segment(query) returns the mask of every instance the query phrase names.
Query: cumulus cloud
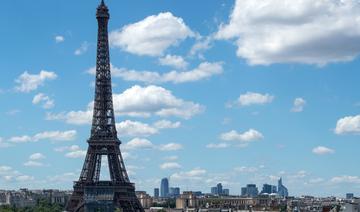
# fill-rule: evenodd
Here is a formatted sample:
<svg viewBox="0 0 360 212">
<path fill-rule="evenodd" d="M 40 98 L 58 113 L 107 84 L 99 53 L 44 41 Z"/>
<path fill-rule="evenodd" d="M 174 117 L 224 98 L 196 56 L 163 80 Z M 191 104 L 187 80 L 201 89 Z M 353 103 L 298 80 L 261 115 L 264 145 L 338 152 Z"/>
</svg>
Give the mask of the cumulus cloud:
<svg viewBox="0 0 360 212">
<path fill-rule="evenodd" d="M 45 81 L 49 80 L 53 80 L 57 78 L 57 75 L 53 72 L 46 71 L 42 70 L 39 74 L 30 74 L 26 71 L 18 77 L 15 81 L 18 85 L 15 88 L 16 91 L 21 92 L 27 93 L 35 90 L 40 86 L 44 85 Z"/>
<path fill-rule="evenodd" d="M 42 107 L 45 109 L 50 109 L 54 107 L 55 105 L 55 104 L 54 100 L 42 93 L 38 93 L 40 94 L 35 95 L 32 102 L 35 105 L 42 103 Z"/>
<path fill-rule="evenodd" d="M 34 136 L 30 136 L 26 135 L 22 136 L 15 136 L 10 138 L 9 141 L 14 143 L 18 143 L 35 142 L 43 140 L 58 141 L 70 141 L 75 139 L 78 131 L 72 130 L 68 131 L 47 131 L 35 134 Z"/>
<path fill-rule="evenodd" d="M 319 147 L 315 147 L 312 151 L 314 154 L 321 155 L 331 154 L 335 153 L 335 150 L 331 149 L 327 147 L 321 146 L 317 146 Z"/>
<path fill-rule="evenodd" d="M 185 69 L 188 65 L 188 64 L 184 59 L 183 57 L 176 55 L 169 55 L 169 54 L 163 57 L 159 58 L 159 64 L 165 66 L 169 66 L 178 69 Z"/>
<path fill-rule="evenodd" d="M 258 105 L 262 105 L 270 103 L 274 100 L 274 96 L 273 96 L 269 94 L 264 94 L 252 92 L 248 92 L 244 94 L 241 94 L 239 97 L 235 102 L 228 104 L 229 107 L 238 106 L 245 106 Z"/>
<path fill-rule="evenodd" d="M 168 12 L 150 16 L 139 22 L 127 25 L 121 29 L 111 32 L 109 36 L 111 47 L 118 47 L 125 51 L 138 55 L 159 56 L 163 54 L 166 49 L 177 44 L 188 37 L 194 36 L 194 34 L 184 22 L 182 18 L 176 17 L 171 12 Z"/>
<path fill-rule="evenodd" d="M 160 168 L 164 170 L 173 169 L 177 169 L 181 168 L 181 165 L 175 162 L 166 162 L 168 163 L 164 163 L 160 165 Z"/>
<path fill-rule="evenodd" d="M 345 175 L 341 176 L 338 176 L 334 177 L 329 181 L 332 183 L 336 184 L 347 183 L 356 184 L 360 184 L 360 178 L 357 176 L 352 176 Z"/>
<path fill-rule="evenodd" d="M 335 133 L 339 135 L 344 134 L 359 134 L 360 132 L 360 115 L 356 115 L 358 116 L 349 116 L 339 119 L 337 122 L 335 130 Z"/>
<path fill-rule="evenodd" d="M 147 149 L 157 149 L 161 151 L 175 151 L 180 150 L 184 147 L 180 144 L 174 143 L 163 144 L 159 145 L 154 145 L 150 140 L 141 138 L 135 138 L 130 141 L 124 144 L 121 148 L 125 150 L 126 151 L 134 150 Z"/>
<path fill-rule="evenodd" d="M 258 171 L 258 168 L 254 167 L 249 167 L 244 166 L 240 167 L 236 167 L 233 169 L 237 172 L 244 173 L 254 173 Z"/>
<path fill-rule="evenodd" d="M 79 158 L 84 158 L 86 155 L 87 151 L 82 149 L 77 145 L 71 145 L 73 146 L 68 146 L 58 147 L 54 149 L 57 152 L 66 152 L 65 157 L 70 158 L 74 158 L 72 159 Z"/>
<path fill-rule="evenodd" d="M 198 168 L 196 168 L 186 172 L 181 172 L 175 173 L 170 177 L 171 179 L 176 181 L 187 180 L 203 180 L 205 175 L 208 172 L 204 169 Z"/>
<path fill-rule="evenodd" d="M 250 0 L 237 0 L 231 13 L 229 23 L 221 25 L 219 30 L 216 35 L 217 39 L 235 39 L 238 48 L 237 52 L 237 56 L 244 58 L 251 64 L 257 64 L 266 65 L 274 63 L 299 63 L 323 65 L 332 62 L 349 61 L 354 59 L 360 53 L 360 45 L 355 45 L 360 43 L 360 23 L 359 19 L 360 15 L 360 6 L 356 0 L 339 1 L 327 0 L 272 0 L 259 2 Z"/>
<path fill-rule="evenodd" d="M 124 68 L 118 68 L 114 66 L 111 66 L 113 77 L 118 77 L 126 81 L 132 81 L 150 83 L 158 84 L 165 83 L 176 83 L 174 84 L 193 82 L 208 79 L 213 76 L 223 73 L 223 62 L 202 62 L 199 66 L 191 70 L 185 71 L 176 71 L 174 70 L 163 74 L 153 71 L 143 71 L 131 70 Z M 95 74 L 95 67 L 88 69 L 87 73 L 91 74 Z"/>
<path fill-rule="evenodd" d="M 164 160 L 171 161 L 175 161 L 179 159 L 179 157 L 177 156 L 168 156 L 164 158 Z"/>
<path fill-rule="evenodd" d="M 201 54 L 205 51 L 211 48 L 212 36 L 208 36 L 210 37 L 206 37 L 198 39 L 194 45 L 192 46 L 189 54 L 192 56 L 198 54 L 199 57 L 203 59 L 205 57 Z"/>
<path fill-rule="evenodd" d="M 4 141 L 4 140 L 1 136 L 0 138 L 0 148 L 7 148 L 11 146 L 11 144 Z"/>
<path fill-rule="evenodd" d="M 161 87 L 152 85 L 150 86 L 143 87 L 136 85 L 122 92 L 121 94 L 113 94 L 114 108 L 116 115 L 124 115 L 136 117 L 144 117 L 157 116 L 164 117 L 173 116 L 186 119 L 190 119 L 191 117 L 204 111 L 205 107 L 199 104 L 188 101 L 175 97 L 172 92 Z M 92 113 L 92 107 L 93 103 L 90 103 L 86 111 L 76 111 L 64 112 L 57 114 L 48 113 L 46 119 L 49 120 L 63 120 L 71 124 L 78 124 L 78 125 L 91 123 Z"/>
<path fill-rule="evenodd" d="M 306 101 L 302 98 L 296 98 L 294 101 L 293 106 L 291 110 L 293 112 L 302 112 L 304 108 L 305 104 L 306 106 Z"/>
<path fill-rule="evenodd" d="M 59 175 L 51 176 L 47 177 L 47 181 L 51 182 L 51 184 L 59 183 L 64 182 L 70 182 L 68 183 L 76 181 L 78 179 L 79 173 L 67 172 L 68 173 L 64 173 Z"/>
<path fill-rule="evenodd" d="M 84 158 L 86 155 L 86 150 L 76 150 L 78 151 L 74 151 L 66 153 L 65 157 L 70 158 L 75 158 L 73 159 L 78 158 Z"/>
<path fill-rule="evenodd" d="M 116 124 L 116 127 L 119 135 L 130 136 L 147 136 L 151 135 L 156 134 L 158 133 L 158 129 L 153 127 L 148 124 L 134 121 L 126 120 L 126 121 Z"/>
<path fill-rule="evenodd" d="M 172 122 L 168 120 L 161 120 L 156 122 L 152 125 L 156 128 L 159 129 L 172 129 L 179 128 L 181 126 L 181 122 Z"/>
<path fill-rule="evenodd" d="M 221 140 L 228 141 L 235 141 L 246 142 L 250 142 L 263 139 L 265 137 L 258 131 L 253 129 L 249 129 L 249 130 L 243 133 L 238 133 L 237 131 L 233 130 L 226 133 L 221 134 L 220 136 Z"/>
<path fill-rule="evenodd" d="M 41 167 L 45 165 L 41 162 L 35 161 L 31 161 L 31 160 L 26 162 L 22 165 L 29 167 Z"/>
<path fill-rule="evenodd" d="M 147 139 L 135 138 L 133 139 L 121 147 L 125 150 L 146 149 L 150 149 L 155 147 L 153 143 Z"/>
<path fill-rule="evenodd" d="M 84 111 L 78 110 L 80 111 L 74 111 L 57 113 L 47 113 L 46 116 L 46 120 L 62 120 L 69 124 L 78 125 L 80 125 L 91 124 L 92 120 L 93 112 L 93 102 L 92 102 L 90 103 L 89 103 L 86 110 Z"/>
<path fill-rule="evenodd" d="M 56 43 L 61 43 L 65 41 L 65 40 L 64 36 L 58 35 L 57 36 L 56 35 L 54 39 Z"/>
<path fill-rule="evenodd" d="M 173 122 L 166 120 L 162 120 L 158 121 L 151 125 L 144 123 L 136 121 L 127 120 L 116 124 L 116 127 L 119 135 L 124 136 L 130 136 L 134 137 L 139 136 L 146 137 L 151 135 L 158 134 L 161 129 L 172 129 L 180 127 L 181 123 L 179 122 Z"/>
<path fill-rule="evenodd" d="M 219 143 L 217 144 L 211 143 L 207 145 L 206 144 L 206 148 L 213 149 L 220 149 L 229 147 L 230 145 L 226 143 Z"/>
<path fill-rule="evenodd" d="M 42 160 L 46 158 L 43 154 L 39 153 L 35 153 L 31 155 L 30 155 L 29 159 L 32 160 Z"/>
<path fill-rule="evenodd" d="M 34 180 L 34 177 L 27 175 L 25 175 L 9 166 L 0 166 L 0 178 L 4 179 L 6 181 L 24 182 L 27 181 L 29 184 L 29 182 Z"/>
<path fill-rule="evenodd" d="M 115 94 L 114 96 L 115 112 L 119 115 L 124 115 L 137 116 L 148 117 L 152 115 L 165 116 L 175 116 L 183 118 L 188 119 L 204 110 L 204 107 L 198 104 L 191 102 L 185 101 L 174 96 L 171 91 L 165 89 L 161 87 L 155 86 L 149 86 L 145 87 L 137 86 L 133 86 L 125 91 L 121 94 Z"/>
<path fill-rule="evenodd" d="M 87 52 L 87 51 L 89 47 L 89 46 L 88 42 L 84 41 L 86 42 L 83 42 L 79 48 L 75 50 L 74 54 L 77 56 L 81 55 Z"/>
<path fill-rule="evenodd" d="M 175 151 L 183 149 L 183 146 L 181 144 L 173 143 L 168 143 L 170 144 L 160 145 L 159 149 L 162 151 Z"/>
<path fill-rule="evenodd" d="M 35 178 L 33 176 L 25 175 L 21 175 L 16 177 L 16 181 L 22 182 L 26 182 L 33 181 Z"/>
</svg>

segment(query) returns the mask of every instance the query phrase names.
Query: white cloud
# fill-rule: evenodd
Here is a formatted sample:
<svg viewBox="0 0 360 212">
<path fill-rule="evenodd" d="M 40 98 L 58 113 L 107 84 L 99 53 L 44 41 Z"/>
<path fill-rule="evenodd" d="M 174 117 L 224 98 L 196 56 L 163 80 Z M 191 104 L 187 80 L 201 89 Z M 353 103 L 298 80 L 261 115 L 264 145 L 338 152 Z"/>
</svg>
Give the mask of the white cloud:
<svg viewBox="0 0 360 212">
<path fill-rule="evenodd" d="M 82 150 L 78 145 L 71 145 L 73 146 L 68 146 L 60 147 L 53 149 L 57 152 L 64 152 L 66 151 L 65 157 L 70 158 L 74 158 L 72 159 L 79 158 L 83 158 L 85 157 L 87 152 L 86 150 Z"/>
<path fill-rule="evenodd" d="M 288 176 L 289 178 L 294 179 L 301 179 L 306 177 L 307 175 L 308 177 L 308 172 L 304 170 L 300 170 L 302 171 L 299 171 L 296 173 L 292 175 Z"/>
<path fill-rule="evenodd" d="M 12 137 L 8 140 L 11 142 L 16 143 L 24 143 L 32 141 L 32 138 L 29 136 L 14 136 L 16 137 Z"/>
<path fill-rule="evenodd" d="M 34 177 L 26 175 L 21 175 L 16 177 L 16 181 L 23 182 L 27 182 L 35 180 L 34 179 Z"/>
<path fill-rule="evenodd" d="M 172 129 L 180 127 L 181 123 L 179 122 L 173 122 L 166 120 L 161 120 L 156 122 L 152 125 L 150 125 L 145 123 L 134 121 L 127 120 L 120 123 L 116 124 L 117 130 L 119 135 L 124 136 L 134 136 L 132 137 L 141 136 L 148 136 L 153 135 L 159 133 L 160 128 L 161 129 Z"/>
<path fill-rule="evenodd" d="M 14 116 L 22 112 L 22 111 L 17 109 L 13 109 L 7 112 L 5 113 L 10 116 Z"/>
<path fill-rule="evenodd" d="M 44 164 L 40 162 L 36 161 L 31 161 L 31 160 L 26 162 L 22 165 L 29 167 L 40 167 L 44 166 Z"/>
<path fill-rule="evenodd" d="M 75 50 L 74 54 L 78 56 L 83 54 L 86 53 L 89 47 L 89 46 L 88 42 L 84 41 L 86 42 L 83 42 L 79 48 Z"/>
<path fill-rule="evenodd" d="M 122 29 L 114 31 L 110 33 L 110 45 L 113 47 L 118 47 L 128 52 L 139 55 L 158 56 L 163 54 L 165 50 L 172 46 L 177 45 L 181 41 L 191 36 L 195 35 L 184 22 L 182 18 L 175 17 L 171 12 L 167 12 L 165 13 L 160 13 L 157 15 L 153 15 L 148 17 L 143 20 L 133 24 L 126 25 Z"/>
<path fill-rule="evenodd" d="M 305 104 L 306 106 L 306 101 L 302 98 L 296 98 L 294 101 L 293 106 L 291 110 L 293 112 L 302 112 L 304 108 Z"/>
<path fill-rule="evenodd" d="M 181 117 L 179 118 L 189 119 L 193 116 L 204 111 L 205 107 L 201 105 L 175 97 L 172 92 L 161 87 L 152 85 L 151 86 L 143 87 L 136 85 L 122 92 L 121 94 L 113 94 L 114 108 L 116 115 L 125 115 L 137 117 L 149 117 L 155 115 L 163 117 L 170 116 Z M 90 124 L 92 116 L 92 103 L 90 103 L 86 111 L 76 111 L 64 112 L 57 114 L 48 113 L 46 119 L 49 120 L 64 120 L 70 124 L 76 124 L 80 125 L 85 124 Z"/>
<path fill-rule="evenodd" d="M 13 169 L 12 167 L 6 166 L 0 166 L 0 178 L 1 178 L 6 181 L 13 181 L 20 182 L 29 181 L 28 183 L 33 180 L 34 180 L 34 177 L 26 175 L 23 174 L 18 171 Z"/>
<path fill-rule="evenodd" d="M 168 163 L 164 163 L 160 165 L 160 168 L 164 170 L 173 169 L 178 169 L 182 167 L 181 165 L 175 162 L 166 162 Z"/>
<path fill-rule="evenodd" d="M 124 160 L 136 159 L 137 157 L 137 156 L 131 153 L 122 151 L 122 155 Z"/>
<path fill-rule="evenodd" d="M 357 176 L 352 176 L 345 175 L 341 176 L 334 177 L 329 181 L 332 183 L 337 184 L 341 183 L 345 183 L 360 184 L 360 178 Z"/>
<path fill-rule="evenodd" d="M 54 37 L 56 43 L 61 43 L 65 41 L 65 40 L 64 36 L 58 35 L 56 37 L 55 35 L 55 39 Z"/>
<path fill-rule="evenodd" d="M 75 151 L 69 152 L 65 154 L 65 157 L 70 158 L 75 158 L 73 159 L 78 158 L 84 158 L 86 155 L 87 151 L 85 150 L 79 150 Z"/>
<path fill-rule="evenodd" d="M 12 167 L 6 166 L 0 166 L 0 173 L 3 174 L 6 172 L 13 170 L 12 169 Z"/>
<path fill-rule="evenodd" d="M 183 57 L 176 55 L 169 55 L 169 54 L 163 57 L 159 58 L 159 61 L 160 65 L 166 66 L 170 66 L 177 69 L 183 69 L 187 68 L 188 64 L 184 59 Z"/>
<path fill-rule="evenodd" d="M 233 169 L 237 172 L 244 173 L 253 173 L 258 171 L 258 168 L 254 167 L 249 167 L 244 166 L 240 167 L 236 167 Z"/>
<path fill-rule="evenodd" d="M 202 52 L 203 52 L 211 48 L 212 37 L 204 37 L 206 38 L 201 38 L 197 40 L 197 41 L 192 47 L 190 51 L 190 55 L 195 55 L 199 53 L 199 57 L 202 58 L 203 58 Z"/>
<path fill-rule="evenodd" d="M 180 144 L 174 143 L 170 143 L 168 144 L 162 145 L 158 148 L 162 151 L 175 151 L 183 149 L 183 146 Z"/>
<path fill-rule="evenodd" d="M 218 149 L 225 148 L 229 147 L 229 144 L 225 143 L 220 143 L 216 144 L 210 143 L 212 144 L 209 144 L 205 147 L 207 148 L 214 149 Z"/>
<path fill-rule="evenodd" d="M 62 182 L 73 182 L 78 179 L 79 174 L 78 173 L 68 172 L 67 173 L 59 174 L 61 175 L 50 176 L 46 179 L 50 182 L 51 182 L 51 184 Z"/>
<path fill-rule="evenodd" d="M 116 124 L 116 127 L 119 135 L 126 136 L 147 136 L 151 135 L 156 134 L 158 133 L 158 129 L 151 126 L 147 124 L 139 122 L 127 120 L 120 123 Z"/>
<path fill-rule="evenodd" d="M 324 179 L 322 178 L 312 178 L 314 179 L 310 179 L 309 182 L 311 184 L 318 184 L 324 182 Z"/>
<path fill-rule="evenodd" d="M 175 116 L 183 118 L 188 119 L 204 110 L 203 106 L 177 98 L 172 94 L 172 92 L 161 87 L 156 86 L 152 86 L 142 87 L 137 85 L 128 89 L 121 94 L 115 94 L 114 97 L 115 112 L 119 115 L 124 115 L 137 116 L 148 117 L 152 115 L 165 116 Z"/>
<path fill-rule="evenodd" d="M 63 112 L 57 114 L 49 113 L 46 114 L 46 120 L 64 120 L 66 123 L 76 125 L 80 125 L 91 124 L 93 115 L 93 102 L 91 102 L 88 106 L 86 111 L 80 111 L 82 110 L 77 111 Z"/>
<path fill-rule="evenodd" d="M 40 133 L 36 134 L 33 138 L 34 141 L 45 140 L 60 141 L 70 141 L 75 139 L 78 131 L 72 130 L 69 131 L 47 131 Z"/>
<path fill-rule="evenodd" d="M 252 129 L 249 130 L 243 133 L 238 133 L 237 131 L 233 130 L 226 133 L 221 134 L 220 138 L 225 141 L 234 141 L 249 142 L 263 139 L 264 137 L 261 133 L 256 130 Z"/>
<path fill-rule="evenodd" d="M 204 179 L 204 175 L 208 172 L 205 170 L 200 168 L 196 168 L 187 172 L 183 172 L 175 173 L 170 177 L 171 179 L 176 181 L 177 180 L 202 180 Z"/>
<path fill-rule="evenodd" d="M 179 157 L 177 156 L 168 156 L 164 158 L 164 160 L 171 161 L 175 161 L 179 159 Z"/>
<path fill-rule="evenodd" d="M 39 153 L 35 153 L 31 155 L 30 155 L 29 159 L 32 160 L 42 160 L 46 158 L 43 154 Z"/>
<path fill-rule="evenodd" d="M 4 141 L 4 140 L 1 136 L 0 138 L 0 148 L 7 148 L 11 146 L 11 144 Z"/>
<path fill-rule="evenodd" d="M 213 76 L 223 73 L 223 62 L 202 62 L 198 67 L 191 70 L 185 71 L 172 71 L 162 74 L 157 72 L 151 71 L 141 71 L 131 70 L 124 68 L 119 68 L 112 66 L 113 76 L 115 77 L 119 77 L 126 81 L 136 81 L 140 82 L 160 84 L 161 83 L 173 83 L 177 84 L 182 83 L 193 82 L 208 79 Z M 93 75 L 94 71 L 94 68 L 90 68 L 87 72 Z"/>
<path fill-rule="evenodd" d="M 337 121 L 337 124 L 335 129 L 335 133 L 340 135 L 341 134 L 359 134 L 360 132 L 360 115 L 356 115 L 358 116 L 349 116 L 342 118 Z"/>
<path fill-rule="evenodd" d="M 81 150 L 81 148 L 77 145 L 73 145 L 71 146 L 64 146 L 55 148 L 54 151 L 59 152 L 63 152 L 67 151 L 71 152 Z"/>
<path fill-rule="evenodd" d="M 78 131 L 72 130 L 69 131 L 47 131 L 36 134 L 33 136 L 23 135 L 25 136 L 11 137 L 9 140 L 9 141 L 14 143 L 18 143 L 35 142 L 43 140 L 58 141 L 70 141 L 75 139 Z"/>
<path fill-rule="evenodd" d="M 156 122 L 152 125 L 156 128 L 159 129 L 172 129 L 179 128 L 181 126 L 181 122 L 172 122 L 168 120 L 161 120 Z"/>
<path fill-rule="evenodd" d="M 49 80 L 53 80 L 57 78 L 57 76 L 54 72 L 50 72 L 42 70 L 39 74 L 30 74 L 26 71 L 18 77 L 15 81 L 18 85 L 15 88 L 16 91 L 28 93 L 29 92 L 36 90 L 38 87 L 43 85 L 45 81 Z"/>
<path fill-rule="evenodd" d="M 153 143 L 152 145 L 152 142 L 146 139 L 135 138 L 133 139 L 127 143 L 122 147 L 124 150 L 128 150 L 143 149 L 150 149 L 155 147 Z"/>
<path fill-rule="evenodd" d="M 32 103 L 36 105 L 37 104 L 42 103 L 42 107 L 45 109 L 50 109 L 54 107 L 55 105 L 54 100 L 42 93 L 38 93 L 40 94 L 35 95 L 33 99 Z"/>
<path fill-rule="evenodd" d="M 237 0 L 230 16 L 230 20 L 228 24 L 222 24 L 216 36 L 219 39 L 236 39 L 238 48 L 237 53 L 239 57 L 244 58 L 251 64 L 260 64 L 265 65 L 275 63 L 299 63 L 323 65 L 330 62 L 351 61 L 360 53 L 360 46 L 353 43 L 360 43 L 360 14 L 360 7 L 357 0 L 334 1 L 332 0 L 270 0 L 261 2 L 250 0 Z"/>
<path fill-rule="evenodd" d="M 315 148 L 311 151 L 315 154 L 320 155 L 333 154 L 335 151 L 334 150 L 327 147 L 321 146 L 319 146 Z"/>
<path fill-rule="evenodd" d="M 262 105 L 267 104 L 272 102 L 274 98 L 275 97 L 269 94 L 265 94 L 250 92 L 248 92 L 244 94 L 241 94 L 239 98 L 233 103 L 232 103 L 229 105 L 230 107 L 235 106 L 245 106 L 258 105 Z"/>
</svg>

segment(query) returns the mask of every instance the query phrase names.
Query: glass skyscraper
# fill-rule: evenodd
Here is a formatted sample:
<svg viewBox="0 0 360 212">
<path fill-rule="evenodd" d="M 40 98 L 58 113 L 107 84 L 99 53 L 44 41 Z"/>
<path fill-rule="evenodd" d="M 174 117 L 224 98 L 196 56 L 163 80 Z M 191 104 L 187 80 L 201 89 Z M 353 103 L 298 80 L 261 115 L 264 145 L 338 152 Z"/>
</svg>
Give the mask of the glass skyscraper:
<svg viewBox="0 0 360 212">
<path fill-rule="evenodd" d="M 288 190 L 282 183 L 282 179 L 281 177 L 278 181 L 278 195 L 282 197 L 288 197 Z"/>
<path fill-rule="evenodd" d="M 161 184 L 160 191 L 161 197 L 165 198 L 169 196 L 169 182 L 168 178 L 164 178 L 161 180 Z"/>
</svg>

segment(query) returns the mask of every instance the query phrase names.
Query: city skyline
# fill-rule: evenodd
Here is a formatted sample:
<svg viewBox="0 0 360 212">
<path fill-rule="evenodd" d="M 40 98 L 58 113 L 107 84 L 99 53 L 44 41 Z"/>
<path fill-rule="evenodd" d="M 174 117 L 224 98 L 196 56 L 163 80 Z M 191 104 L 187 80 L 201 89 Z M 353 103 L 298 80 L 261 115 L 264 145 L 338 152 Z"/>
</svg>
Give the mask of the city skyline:
<svg viewBox="0 0 360 212">
<path fill-rule="evenodd" d="M 353 0 L 336 4 L 332 0 L 320 1 L 316 7 L 309 1 L 293 1 L 288 14 L 285 3 L 273 0 L 263 3 L 248 1 L 219 1 L 207 3 L 203 1 L 174 1 L 170 3 L 163 0 L 134 2 L 128 1 L 118 2 L 106 0 L 112 14 L 109 25 L 114 97 L 118 136 L 122 142 L 121 149 L 131 181 L 136 183 L 136 189 L 152 193 L 165 175 L 184 191 L 188 190 L 210 192 L 210 188 L 220 182 L 234 194 L 239 194 L 246 184 L 275 185 L 280 176 L 289 191 L 289 195 L 342 196 L 346 193 L 360 194 L 360 175 L 354 157 L 359 146 L 360 118 L 360 96 L 356 91 L 360 89 L 357 82 L 360 48 L 355 44 L 360 43 L 359 23 L 355 22 L 360 13 L 360 6 Z M 4 12 L 0 14 L 3 33 L 0 69 L 3 74 L 0 80 L 0 126 L 4 129 L 0 133 L 0 189 L 17 189 L 21 187 L 71 189 L 80 172 L 85 155 L 91 126 L 97 27 L 94 14 L 99 1 L 65 1 L 53 3 L 42 0 L 36 3 L 13 1 L 4 3 Z M 110 178 L 103 165 L 101 178 Z M 333 14 L 331 18 L 322 14 Z M 32 11 L 42 11 L 34 15 Z M 272 12 L 275 7 L 279 13 Z"/>
</svg>

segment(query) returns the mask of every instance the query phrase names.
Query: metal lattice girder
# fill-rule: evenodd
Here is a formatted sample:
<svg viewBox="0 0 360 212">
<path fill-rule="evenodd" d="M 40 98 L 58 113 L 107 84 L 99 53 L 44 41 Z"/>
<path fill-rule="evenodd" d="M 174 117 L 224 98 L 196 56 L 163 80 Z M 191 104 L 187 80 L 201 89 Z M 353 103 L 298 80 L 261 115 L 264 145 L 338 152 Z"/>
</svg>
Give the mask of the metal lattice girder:
<svg viewBox="0 0 360 212">
<path fill-rule="evenodd" d="M 108 9 L 103 0 L 97 9 L 96 17 L 98 21 L 98 38 L 97 51 L 96 72 L 95 95 L 92 126 L 91 129 L 91 135 L 88 141 L 89 145 L 82 171 L 78 181 L 74 183 L 74 192 L 67 206 L 67 211 L 73 212 L 78 211 L 84 211 L 86 207 L 86 200 L 85 191 L 90 189 L 92 191 L 98 189 L 109 189 L 114 192 L 113 203 L 115 208 L 120 208 L 125 212 L 143 212 L 141 205 L 135 194 L 135 188 L 134 184 L 130 183 L 119 147 L 121 143 L 117 136 L 115 121 L 115 117 L 113 105 L 111 77 L 109 49 L 108 32 L 108 21 L 110 17 Z M 101 160 L 103 156 L 107 156 L 111 181 L 100 181 Z"/>
</svg>

